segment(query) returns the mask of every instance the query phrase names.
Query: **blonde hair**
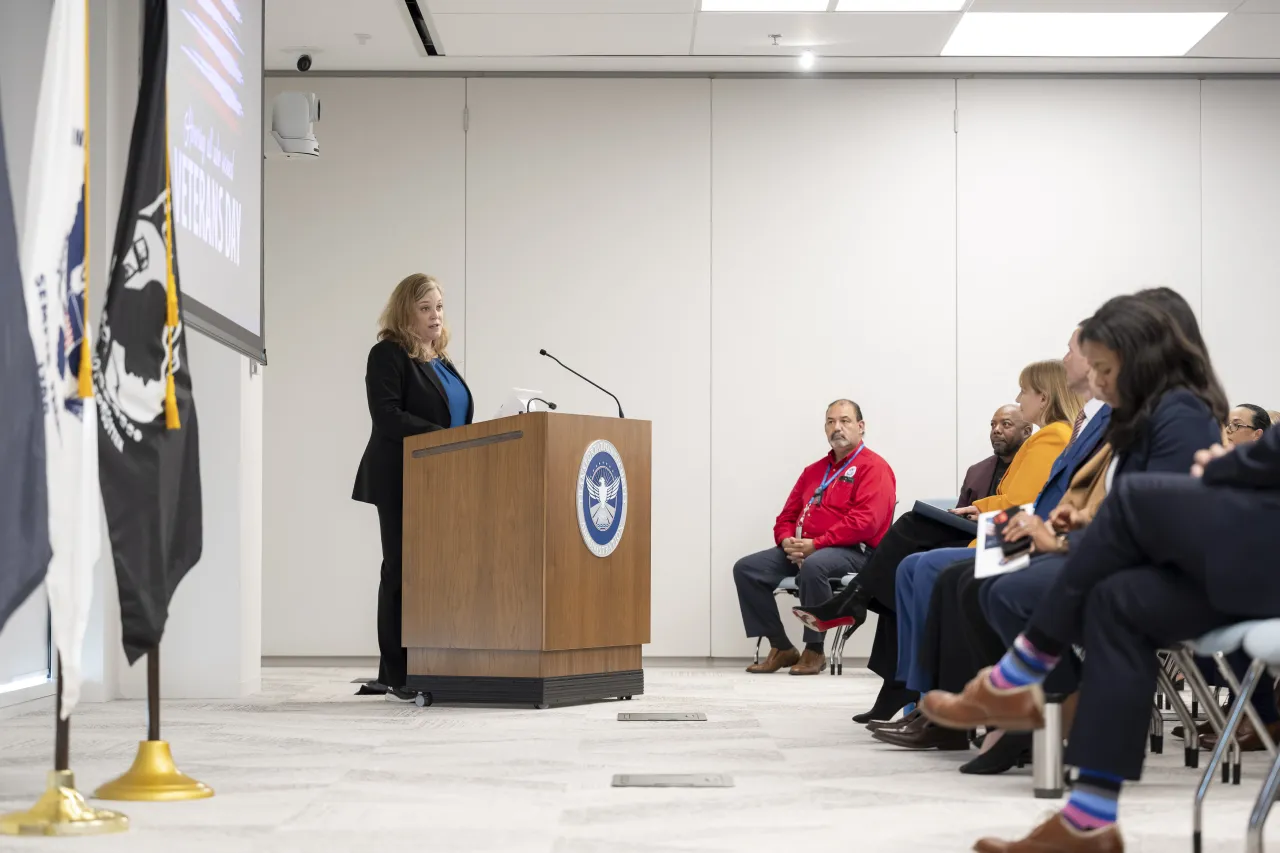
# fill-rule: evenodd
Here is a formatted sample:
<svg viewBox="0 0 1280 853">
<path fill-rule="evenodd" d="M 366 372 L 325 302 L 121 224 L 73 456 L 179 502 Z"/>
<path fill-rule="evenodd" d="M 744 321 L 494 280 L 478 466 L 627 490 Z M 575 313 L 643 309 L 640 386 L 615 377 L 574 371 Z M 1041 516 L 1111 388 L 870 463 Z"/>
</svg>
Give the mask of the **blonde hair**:
<svg viewBox="0 0 1280 853">
<path fill-rule="evenodd" d="M 447 324 L 443 324 L 440 336 L 433 346 L 420 339 L 414 330 L 418 302 L 435 289 L 443 299 L 443 288 L 433 276 L 415 272 L 403 279 L 393 291 L 379 319 L 378 340 L 392 340 L 399 344 L 415 359 L 425 361 L 434 356 L 449 360 L 447 351 L 450 335 Z"/>
<path fill-rule="evenodd" d="M 1047 360 L 1030 363 L 1022 371 L 1018 380 L 1021 388 L 1029 389 L 1048 398 L 1042 418 L 1045 425 L 1060 421 L 1072 423 L 1084 405 L 1078 395 L 1069 389 L 1065 367 L 1060 360 Z"/>
</svg>

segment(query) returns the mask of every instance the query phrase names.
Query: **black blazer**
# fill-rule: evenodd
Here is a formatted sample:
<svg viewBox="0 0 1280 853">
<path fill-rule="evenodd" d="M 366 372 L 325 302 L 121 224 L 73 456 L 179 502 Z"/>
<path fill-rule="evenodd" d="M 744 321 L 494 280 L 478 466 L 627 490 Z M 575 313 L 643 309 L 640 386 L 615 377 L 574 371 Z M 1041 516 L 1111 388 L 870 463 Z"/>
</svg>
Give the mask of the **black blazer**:
<svg viewBox="0 0 1280 853">
<path fill-rule="evenodd" d="M 1257 442 L 1242 446 L 1205 466 L 1202 480 L 1210 493 L 1199 512 L 1172 519 L 1170 523 L 1199 527 L 1214 545 L 1207 554 L 1208 597 L 1215 609 L 1228 614 L 1266 618 L 1280 617 L 1280 584 L 1276 584 L 1276 559 L 1280 551 L 1280 426 L 1267 429 Z"/>
<path fill-rule="evenodd" d="M 399 506 L 402 502 L 403 474 L 403 440 L 408 437 L 447 428 L 451 421 L 446 395 L 434 368 L 429 364 L 413 360 L 400 344 L 385 339 L 374 345 L 368 355 L 365 382 L 372 427 L 371 434 L 359 466 L 352 495 L 354 500 L 382 506 Z M 466 423 L 472 423 L 475 403 L 463 379 L 468 396 Z M 451 363 L 446 364 L 462 380 L 461 375 Z"/>
</svg>

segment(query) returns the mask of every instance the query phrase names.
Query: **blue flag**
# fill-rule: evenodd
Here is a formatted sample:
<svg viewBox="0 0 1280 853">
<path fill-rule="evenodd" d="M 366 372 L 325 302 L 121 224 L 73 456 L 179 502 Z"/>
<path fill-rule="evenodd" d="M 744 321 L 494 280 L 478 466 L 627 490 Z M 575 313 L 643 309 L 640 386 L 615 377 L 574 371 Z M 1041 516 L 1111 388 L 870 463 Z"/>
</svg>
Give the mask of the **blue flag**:
<svg viewBox="0 0 1280 853">
<path fill-rule="evenodd" d="M 36 355 L 29 329 L 19 261 L 14 216 L 2 133 L 0 133 L 0 630 L 17 607 L 25 601 L 44 579 L 52 553 L 49 540 L 44 428 Z"/>
</svg>

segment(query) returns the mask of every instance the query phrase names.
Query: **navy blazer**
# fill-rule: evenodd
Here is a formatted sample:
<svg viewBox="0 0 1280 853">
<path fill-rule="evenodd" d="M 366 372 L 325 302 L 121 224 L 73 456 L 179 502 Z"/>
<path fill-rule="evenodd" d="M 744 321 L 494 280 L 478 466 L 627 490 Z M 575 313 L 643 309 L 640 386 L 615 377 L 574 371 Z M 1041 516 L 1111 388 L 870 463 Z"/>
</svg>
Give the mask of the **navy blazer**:
<svg viewBox="0 0 1280 853">
<path fill-rule="evenodd" d="M 1242 446 L 1205 466 L 1202 480 L 1211 494 L 1195 514 L 1188 512 L 1179 515 L 1172 523 L 1198 527 L 1216 545 L 1208 551 L 1206 569 L 1208 596 L 1214 608 L 1224 613 L 1263 618 L 1280 616 L 1280 586 L 1275 583 L 1275 556 L 1280 553 L 1280 427 L 1269 427 L 1257 442 Z"/>
<path fill-rule="evenodd" d="M 1049 515 L 1065 495 L 1075 471 L 1090 457 L 1100 445 L 1111 415 L 1111 406 L 1103 405 L 1088 422 L 1078 437 L 1061 452 L 1051 468 L 1050 474 L 1034 505 L 1036 515 L 1047 521 Z"/>
</svg>

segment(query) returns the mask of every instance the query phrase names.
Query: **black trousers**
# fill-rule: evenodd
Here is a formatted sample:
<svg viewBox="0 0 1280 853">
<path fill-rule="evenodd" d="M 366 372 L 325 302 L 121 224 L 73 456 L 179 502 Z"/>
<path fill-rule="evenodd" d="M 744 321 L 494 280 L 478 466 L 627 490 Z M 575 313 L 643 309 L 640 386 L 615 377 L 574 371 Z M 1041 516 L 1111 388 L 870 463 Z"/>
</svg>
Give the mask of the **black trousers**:
<svg viewBox="0 0 1280 853">
<path fill-rule="evenodd" d="M 983 668 L 997 663 L 1008 645 L 988 623 L 980 607 L 980 595 L 988 580 L 974 578 L 974 559 L 967 559 L 951 565 L 939 575 L 932 594 L 923 642 L 919 651 L 921 666 L 933 672 L 937 689 L 958 693 Z"/>
<path fill-rule="evenodd" d="M 871 652 L 867 667 L 888 682 L 893 682 L 897 671 L 898 645 L 896 610 L 896 577 L 898 565 L 909 555 L 938 548 L 967 546 L 971 539 L 957 529 L 909 511 L 897 519 L 876 548 L 873 556 L 858 578 L 858 584 L 872 596 L 868 608 L 879 615 Z"/>
<path fill-rule="evenodd" d="M 1069 764 L 1133 779 L 1140 778 L 1157 668 L 1156 650 L 1242 619 L 1216 610 L 1209 604 L 1205 558 L 1219 541 L 1212 530 L 1197 522 L 1207 504 L 1220 498 L 1218 492 L 1187 476 L 1135 474 L 1120 478 L 1033 613 L 1027 629 L 1062 643 L 1080 642 L 1086 651 L 1078 710 L 1065 758 Z"/>
<path fill-rule="evenodd" d="M 776 648 L 787 637 L 773 593 L 779 583 L 788 576 L 796 576 L 800 604 L 805 605 L 819 604 L 831 597 L 830 579 L 861 570 L 867 563 L 867 553 L 860 548 L 831 547 L 817 550 L 798 567 L 789 561 L 781 547 L 774 547 L 742 558 L 734 565 L 733 573 L 747 637 L 767 637 Z M 823 643 L 824 634 L 805 627 L 804 642 Z"/>
<path fill-rule="evenodd" d="M 398 505 L 377 506 L 382 550 L 382 559 L 377 608 L 377 628 L 380 657 L 378 681 L 391 687 L 404 687 L 407 677 L 407 653 L 402 641 L 402 550 L 403 516 L 402 506 Z"/>
<path fill-rule="evenodd" d="M 1000 636 L 1005 646 L 1011 645 L 1018 635 L 1023 631 L 1036 608 L 1055 583 L 1068 560 L 1062 554 L 1036 555 L 1027 567 L 1016 572 L 991 578 L 980 593 L 981 607 L 989 623 Z M 1080 661 L 1070 652 L 1063 654 L 1060 662 L 1045 680 L 1043 688 L 1049 694 L 1071 694 L 1079 688 L 1081 675 Z"/>
</svg>

